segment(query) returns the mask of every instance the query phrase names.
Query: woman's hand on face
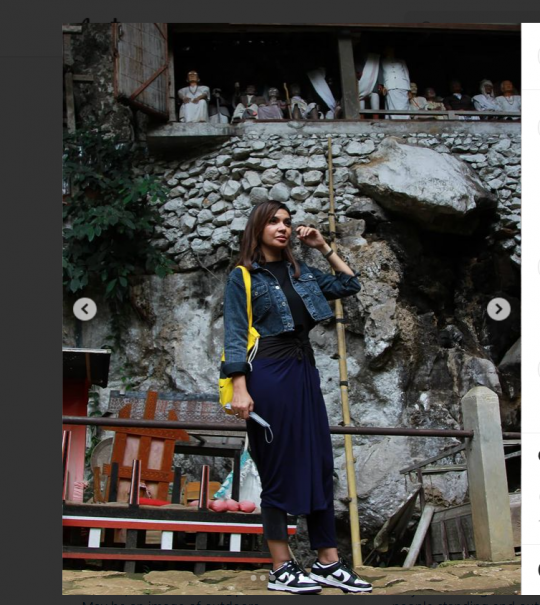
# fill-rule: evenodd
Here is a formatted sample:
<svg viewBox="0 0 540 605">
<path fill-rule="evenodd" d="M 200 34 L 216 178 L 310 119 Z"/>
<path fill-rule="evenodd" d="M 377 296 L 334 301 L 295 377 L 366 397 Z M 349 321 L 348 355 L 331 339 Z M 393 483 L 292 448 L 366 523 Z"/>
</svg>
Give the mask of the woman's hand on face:
<svg viewBox="0 0 540 605">
<path fill-rule="evenodd" d="M 235 389 L 231 403 L 231 410 L 236 416 L 245 420 L 249 419 L 249 412 L 254 410 L 254 402 L 247 391 L 241 391 L 239 392 Z"/>
<path fill-rule="evenodd" d="M 296 233 L 300 241 L 304 243 L 308 246 L 312 248 L 319 248 L 325 246 L 326 242 L 320 232 L 316 228 L 304 226 L 300 226 L 296 228 Z"/>
</svg>

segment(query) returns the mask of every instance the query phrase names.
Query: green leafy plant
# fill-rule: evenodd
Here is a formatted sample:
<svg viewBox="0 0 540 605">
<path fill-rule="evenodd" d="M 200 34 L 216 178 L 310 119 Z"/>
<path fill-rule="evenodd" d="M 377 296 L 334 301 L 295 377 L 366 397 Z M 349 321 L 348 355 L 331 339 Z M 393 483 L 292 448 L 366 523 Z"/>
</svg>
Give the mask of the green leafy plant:
<svg viewBox="0 0 540 605">
<path fill-rule="evenodd" d="M 130 144 L 125 144 L 94 129 L 85 129 L 64 136 L 63 179 L 71 184 L 70 201 L 63 207 L 64 230 L 63 271 L 64 285 L 68 293 L 76 294 L 88 288 L 102 290 L 114 310 L 118 310 L 128 299 L 130 277 L 138 273 L 151 273 L 163 277 L 172 271 L 171 261 L 151 244 L 155 228 L 162 221 L 157 207 L 167 199 L 167 191 L 154 175 L 136 175 L 133 169 L 134 152 Z"/>
</svg>

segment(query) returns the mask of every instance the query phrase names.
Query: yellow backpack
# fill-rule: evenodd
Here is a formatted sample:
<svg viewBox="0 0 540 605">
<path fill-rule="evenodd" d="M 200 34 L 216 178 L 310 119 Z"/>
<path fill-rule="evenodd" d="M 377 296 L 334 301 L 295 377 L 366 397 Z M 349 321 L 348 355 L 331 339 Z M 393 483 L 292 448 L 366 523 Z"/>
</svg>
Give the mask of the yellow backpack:
<svg viewBox="0 0 540 605">
<path fill-rule="evenodd" d="M 247 361 L 250 365 L 256 353 L 258 345 L 259 334 L 252 324 L 251 286 L 251 276 L 249 271 L 244 266 L 238 265 L 242 271 L 246 292 L 248 324 L 247 347 L 246 355 Z M 219 397 L 220 403 L 223 407 L 225 412 L 229 414 L 234 413 L 229 409 L 224 407 L 231 402 L 233 397 L 233 385 L 232 378 L 226 377 L 221 370 L 219 381 Z M 225 351 L 223 351 L 221 358 L 221 367 L 225 359 Z"/>
</svg>

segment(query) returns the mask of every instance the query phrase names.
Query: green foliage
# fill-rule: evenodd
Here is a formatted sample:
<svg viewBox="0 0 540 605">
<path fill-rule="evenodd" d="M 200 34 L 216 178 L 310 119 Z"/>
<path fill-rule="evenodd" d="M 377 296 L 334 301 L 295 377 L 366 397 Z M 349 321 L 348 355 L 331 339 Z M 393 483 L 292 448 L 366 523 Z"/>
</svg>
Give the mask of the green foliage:
<svg viewBox="0 0 540 605">
<path fill-rule="evenodd" d="M 115 309 L 128 300 L 129 280 L 136 272 L 154 273 L 162 277 L 171 273 L 171 263 L 150 241 L 155 232 L 155 228 L 161 221 L 158 208 L 167 198 L 165 189 L 156 177 L 148 175 L 136 176 L 132 169 L 133 151 L 130 145 L 120 143 L 116 137 L 108 137 L 96 129 L 78 131 L 64 136 L 64 179 L 71 184 L 72 195 L 69 204 L 64 206 L 64 242 L 63 267 L 64 285 L 68 293 L 76 294 L 89 287 L 102 290 Z"/>
</svg>

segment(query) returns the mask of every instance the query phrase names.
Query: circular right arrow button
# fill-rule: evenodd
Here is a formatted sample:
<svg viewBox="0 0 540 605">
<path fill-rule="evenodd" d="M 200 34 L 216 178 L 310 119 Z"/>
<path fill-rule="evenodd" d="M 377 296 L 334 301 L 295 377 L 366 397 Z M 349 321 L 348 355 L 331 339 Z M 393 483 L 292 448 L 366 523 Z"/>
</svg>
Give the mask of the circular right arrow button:
<svg viewBox="0 0 540 605">
<path fill-rule="evenodd" d="M 490 318 L 496 321 L 502 321 L 508 318 L 511 312 L 511 305 L 506 299 L 502 298 L 493 298 L 489 303 L 487 307 L 487 311 Z"/>
</svg>

